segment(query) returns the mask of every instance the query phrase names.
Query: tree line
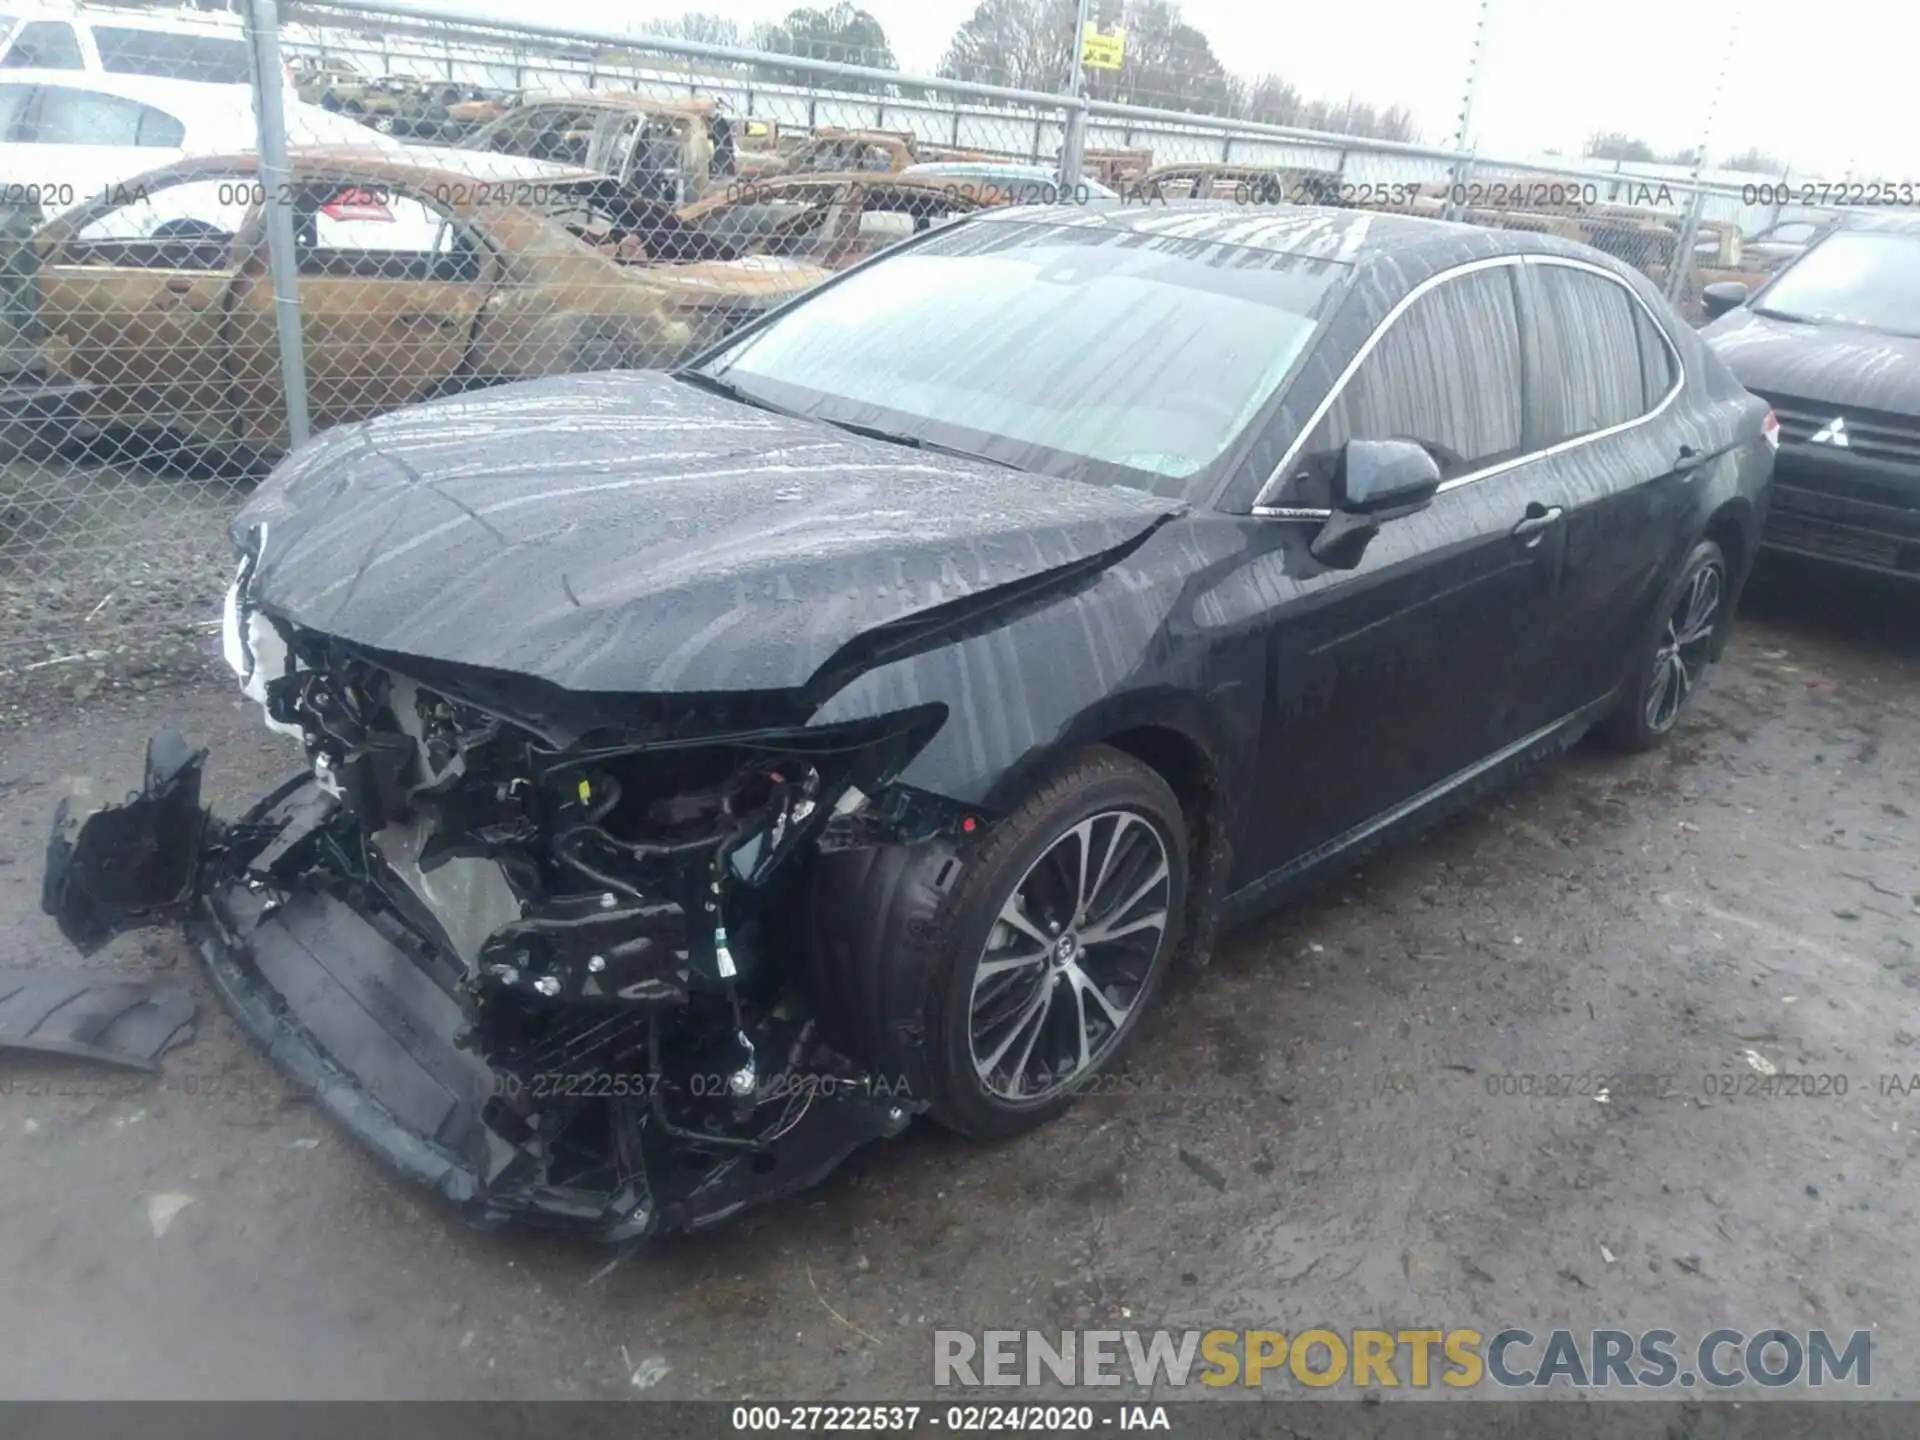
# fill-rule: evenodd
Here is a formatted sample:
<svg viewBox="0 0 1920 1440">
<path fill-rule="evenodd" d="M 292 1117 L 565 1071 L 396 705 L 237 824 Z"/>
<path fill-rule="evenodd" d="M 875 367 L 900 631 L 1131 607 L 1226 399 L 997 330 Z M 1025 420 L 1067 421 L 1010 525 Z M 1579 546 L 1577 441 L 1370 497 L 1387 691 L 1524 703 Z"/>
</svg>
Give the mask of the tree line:
<svg viewBox="0 0 1920 1440">
<path fill-rule="evenodd" d="M 1123 68 L 1086 71 L 1087 92 L 1094 99 L 1399 141 L 1418 139 L 1410 112 L 1399 106 L 1381 107 L 1354 99 L 1307 98 L 1294 83 L 1272 72 L 1250 77 L 1231 74 L 1213 51 L 1206 35 L 1185 21 L 1175 0 L 1127 0 L 1123 16 L 1114 17 L 1127 28 Z M 974 12 L 952 35 L 937 71 L 940 77 L 1049 92 L 1063 91 L 1070 72 L 1077 0 L 980 0 Z M 722 15 L 696 11 L 641 26 L 646 32 L 707 43 L 879 68 L 897 67 L 884 27 L 868 12 L 844 0 L 828 8 L 798 7 L 779 22 L 763 22 L 748 29 Z M 754 68 L 765 79 L 778 83 L 805 83 L 805 72 L 783 68 L 772 58 Z M 883 87 L 844 80 L 836 88 L 875 89 Z"/>
</svg>

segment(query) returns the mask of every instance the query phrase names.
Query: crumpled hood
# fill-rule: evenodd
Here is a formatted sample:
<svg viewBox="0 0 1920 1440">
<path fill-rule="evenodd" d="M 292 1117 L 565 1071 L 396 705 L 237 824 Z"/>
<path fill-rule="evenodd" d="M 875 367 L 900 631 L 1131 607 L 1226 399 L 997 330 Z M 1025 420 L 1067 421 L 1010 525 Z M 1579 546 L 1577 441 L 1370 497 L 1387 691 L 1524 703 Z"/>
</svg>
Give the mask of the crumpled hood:
<svg viewBox="0 0 1920 1440">
<path fill-rule="evenodd" d="M 1852 326 L 1792 323 L 1774 320 L 1741 307 L 1707 327 L 1701 335 L 1746 388 L 1768 394 L 1830 404 L 1837 409 L 1854 408 L 1920 416 L 1920 340 Z"/>
<path fill-rule="evenodd" d="M 655 372 L 560 376 L 449 398 L 334 431 L 284 461 L 235 521 L 236 539 L 263 522 L 268 529 L 249 592 L 262 609 L 300 626 L 385 651 L 530 675 L 576 692 L 700 693 L 797 689 L 841 647 L 872 627 L 1102 554 L 1133 540 L 1183 503 L 1138 492 L 1040 476 L 907 448 L 741 405 Z"/>
</svg>

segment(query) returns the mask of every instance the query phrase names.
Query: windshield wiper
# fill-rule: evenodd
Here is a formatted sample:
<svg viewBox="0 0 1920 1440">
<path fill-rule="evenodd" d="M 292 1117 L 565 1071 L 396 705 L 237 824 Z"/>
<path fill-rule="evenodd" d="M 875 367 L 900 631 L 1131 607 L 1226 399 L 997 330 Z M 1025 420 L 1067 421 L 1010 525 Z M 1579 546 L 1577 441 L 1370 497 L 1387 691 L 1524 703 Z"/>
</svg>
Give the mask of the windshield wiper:
<svg viewBox="0 0 1920 1440">
<path fill-rule="evenodd" d="M 1756 306 L 1751 308 L 1754 314 L 1791 324 L 1811 324 L 1816 323 L 1811 317 L 1761 306 Z"/>
<path fill-rule="evenodd" d="M 699 370 L 683 369 L 673 372 L 674 378 L 743 404 L 793 418 L 811 418 L 798 411 L 777 404 L 760 396 L 749 393 L 736 383 Z"/>
<path fill-rule="evenodd" d="M 946 445 L 920 437 L 899 434 L 877 427 L 815 415 L 807 418 L 817 419 L 853 434 L 921 450 L 994 465 L 1015 470 L 1020 467 L 958 447 Z"/>
<path fill-rule="evenodd" d="M 918 437 L 899 434 L 882 428 L 833 418 L 784 406 L 746 391 L 736 383 L 701 371 L 688 369 L 674 372 L 677 378 L 730 399 L 786 417 L 816 421 L 861 437 L 1012 469 L 1020 467 L 967 450 Z"/>
</svg>

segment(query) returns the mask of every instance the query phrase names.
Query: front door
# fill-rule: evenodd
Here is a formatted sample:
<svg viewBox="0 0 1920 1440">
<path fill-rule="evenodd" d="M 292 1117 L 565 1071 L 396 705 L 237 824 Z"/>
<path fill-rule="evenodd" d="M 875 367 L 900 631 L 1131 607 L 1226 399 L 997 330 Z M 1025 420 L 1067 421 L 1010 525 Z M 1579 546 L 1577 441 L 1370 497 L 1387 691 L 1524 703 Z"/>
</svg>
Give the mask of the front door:
<svg viewBox="0 0 1920 1440">
<path fill-rule="evenodd" d="M 1344 444 L 1354 438 L 1404 438 L 1423 442 L 1442 464 L 1443 488 L 1424 512 L 1385 523 L 1354 570 L 1326 569 L 1308 554 L 1317 521 L 1273 520 L 1289 529 L 1269 558 L 1287 571 L 1270 643 L 1269 688 L 1260 767 L 1241 856 L 1243 882 L 1304 862 L 1393 815 L 1434 788 L 1524 739 L 1535 722 L 1529 697 L 1555 659 L 1538 640 L 1552 613 L 1565 546 L 1561 516 L 1544 492 L 1549 461 L 1527 460 L 1523 430 L 1523 355 L 1514 264 L 1462 271 L 1422 294 L 1385 331 L 1315 425 L 1283 485 L 1266 503 L 1302 513 L 1326 509 Z"/>
<path fill-rule="evenodd" d="M 250 178 L 202 176 L 135 192 L 132 198 L 111 208 L 82 212 L 42 233 L 44 249 L 39 277 L 40 312 L 48 333 L 48 361 L 58 370 L 95 388 L 86 400 L 88 417 L 98 423 L 180 431 L 213 441 L 229 438 L 232 415 L 228 394 L 230 354 L 228 306 L 245 247 L 241 241 L 257 191 Z"/>
<path fill-rule="evenodd" d="M 294 219 L 310 418 L 316 429 L 356 421 L 425 398 L 454 376 L 466 354 L 491 275 L 491 259 L 480 241 L 457 219 L 415 196 L 343 180 L 303 182 L 296 193 Z M 284 418 L 271 281 L 262 254 L 247 266 L 238 283 L 234 306 L 242 430 L 249 442 L 269 447 L 282 442 Z"/>
</svg>

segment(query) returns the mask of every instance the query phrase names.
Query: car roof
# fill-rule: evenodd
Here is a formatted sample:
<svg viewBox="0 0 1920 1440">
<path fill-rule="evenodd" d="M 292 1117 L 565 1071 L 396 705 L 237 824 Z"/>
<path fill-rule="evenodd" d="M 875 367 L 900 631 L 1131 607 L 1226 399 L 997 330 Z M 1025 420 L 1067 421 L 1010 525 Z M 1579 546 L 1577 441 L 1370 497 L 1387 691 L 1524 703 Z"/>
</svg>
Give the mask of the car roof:
<svg viewBox="0 0 1920 1440">
<path fill-rule="evenodd" d="M 582 110 L 599 109 L 618 112 L 643 113 L 688 118 L 705 118 L 716 112 L 714 102 L 706 97 L 693 97 L 683 100 L 664 100 L 637 92 L 599 91 L 591 94 L 542 93 L 525 95 L 508 113 L 537 107 L 564 106 Z"/>
<path fill-rule="evenodd" d="M 443 186 L 447 195 L 476 197 L 476 203 L 537 210 L 538 206 L 515 202 L 522 190 L 535 197 L 540 187 L 500 184 L 501 180 L 526 178 L 531 172 L 547 185 L 601 179 L 595 172 L 479 152 L 411 147 L 377 150 L 328 145 L 290 147 L 289 168 L 297 175 L 344 173 L 351 178 L 413 186 Z M 220 171 L 244 173 L 258 166 L 260 157 L 251 151 L 189 156 L 139 178 L 143 182 Z M 486 160 L 504 162 L 488 171 Z M 529 172 L 528 164 L 541 165 L 538 171 Z"/>
<path fill-rule="evenodd" d="M 999 174 L 1051 179 L 1055 178 L 1055 172 L 1047 167 L 1023 162 L 985 160 L 981 161 L 943 161 L 919 162 L 898 173 L 908 176 L 968 174 Z"/>
<path fill-rule="evenodd" d="M 812 189 L 859 185 L 868 189 L 917 190 L 953 199 L 954 188 L 938 175 L 880 171 L 804 171 L 746 179 L 683 206 L 676 212 L 682 219 L 694 219 L 730 204 L 758 202 Z M 989 195 L 969 197 L 983 206 L 992 206 L 995 198 Z"/>
<path fill-rule="evenodd" d="M 1641 278 L 1636 270 L 1591 247 L 1547 233 L 1489 228 L 1376 210 L 1281 204 L 1244 204 L 1232 200 L 1156 201 L 1097 201 L 1071 207 L 1032 205 L 989 208 L 968 220 L 968 224 L 1003 224 L 1039 221 L 1222 244 L 1350 264 L 1361 271 L 1394 272 L 1381 283 L 1410 286 L 1435 273 L 1478 258 L 1512 254 L 1545 254 L 1580 260 L 1625 277 Z"/>
<path fill-rule="evenodd" d="M 7 4 L 7 16 L 23 22 L 55 20 L 95 27 L 117 27 L 180 34 L 195 34 L 244 41 L 244 30 L 238 18 L 216 14 L 192 15 L 174 12 L 103 8 L 73 4 L 50 4 L 40 0 L 39 3 Z"/>
</svg>

